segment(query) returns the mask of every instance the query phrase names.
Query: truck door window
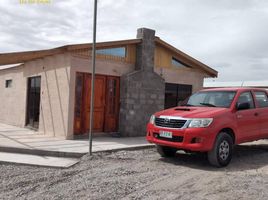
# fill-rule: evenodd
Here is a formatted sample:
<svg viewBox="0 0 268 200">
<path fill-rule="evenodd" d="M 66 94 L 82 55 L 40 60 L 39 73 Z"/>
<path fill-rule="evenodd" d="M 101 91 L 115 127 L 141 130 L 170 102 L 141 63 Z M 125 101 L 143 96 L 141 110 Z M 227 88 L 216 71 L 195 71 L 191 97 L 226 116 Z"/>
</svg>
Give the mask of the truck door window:
<svg viewBox="0 0 268 200">
<path fill-rule="evenodd" d="M 250 105 L 250 109 L 254 108 L 255 107 L 254 104 L 253 98 L 250 92 L 246 92 L 242 93 L 239 97 L 239 98 L 237 102 L 240 103 L 244 103 L 248 102 Z"/>
<path fill-rule="evenodd" d="M 261 108 L 266 107 L 268 107 L 268 101 L 267 94 L 264 92 L 254 92 L 255 97 L 259 107 Z"/>
</svg>

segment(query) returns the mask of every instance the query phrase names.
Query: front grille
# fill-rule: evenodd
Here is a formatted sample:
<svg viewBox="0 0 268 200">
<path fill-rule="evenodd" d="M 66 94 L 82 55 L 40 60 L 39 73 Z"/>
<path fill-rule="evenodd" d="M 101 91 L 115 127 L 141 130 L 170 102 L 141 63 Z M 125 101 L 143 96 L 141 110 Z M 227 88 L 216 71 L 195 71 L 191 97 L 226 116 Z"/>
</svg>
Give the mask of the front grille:
<svg viewBox="0 0 268 200">
<path fill-rule="evenodd" d="M 186 122 L 187 120 L 180 119 L 176 119 L 162 118 L 157 118 L 156 116 L 155 121 L 155 125 L 158 126 L 162 127 L 175 128 L 182 128 Z"/>
<path fill-rule="evenodd" d="M 183 142 L 183 136 L 172 136 L 172 138 L 170 138 L 160 137 L 158 133 L 154 133 L 153 135 L 156 139 L 172 142 L 181 142 L 179 143 Z"/>
</svg>

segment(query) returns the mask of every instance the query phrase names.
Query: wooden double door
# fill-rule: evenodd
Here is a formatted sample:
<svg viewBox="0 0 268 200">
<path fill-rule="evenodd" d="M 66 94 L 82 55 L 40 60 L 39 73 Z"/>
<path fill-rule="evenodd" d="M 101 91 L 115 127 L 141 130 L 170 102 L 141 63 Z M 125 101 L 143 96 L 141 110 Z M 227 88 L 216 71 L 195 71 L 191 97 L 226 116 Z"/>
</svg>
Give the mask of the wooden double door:
<svg viewBox="0 0 268 200">
<path fill-rule="evenodd" d="M 94 108 L 94 115 L 93 132 L 115 132 L 118 130 L 119 108 L 119 100 L 120 96 L 119 91 L 120 78 L 119 77 L 100 75 L 95 75 L 95 85 Z M 91 74 L 85 73 L 77 73 L 76 76 L 75 106 L 74 131 L 74 134 L 80 135 L 83 134 L 87 134 L 89 130 L 90 116 L 91 92 Z"/>
</svg>

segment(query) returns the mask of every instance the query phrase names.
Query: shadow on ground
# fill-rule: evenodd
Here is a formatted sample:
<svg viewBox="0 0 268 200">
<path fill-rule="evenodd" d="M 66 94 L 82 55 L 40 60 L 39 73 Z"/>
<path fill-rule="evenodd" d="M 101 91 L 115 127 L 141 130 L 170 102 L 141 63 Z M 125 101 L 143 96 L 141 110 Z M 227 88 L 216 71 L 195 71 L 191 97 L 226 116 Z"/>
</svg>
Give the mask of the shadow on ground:
<svg viewBox="0 0 268 200">
<path fill-rule="evenodd" d="M 228 166 L 224 168 L 217 168 L 210 165 L 207 159 L 207 155 L 204 153 L 192 153 L 194 154 L 184 153 L 179 151 L 176 156 L 177 157 L 171 158 L 160 158 L 159 161 L 169 163 L 175 165 L 184 166 L 192 168 L 199 169 L 206 171 L 222 171 L 222 169 L 225 169 L 229 171 L 241 171 L 254 169 L 258 169 L 264 167 L 268 165 L 268 145 L 263 144 L 261 145 L 239 145 L 234 148 L 233 157 L 231 162 Z"/>
</svg>

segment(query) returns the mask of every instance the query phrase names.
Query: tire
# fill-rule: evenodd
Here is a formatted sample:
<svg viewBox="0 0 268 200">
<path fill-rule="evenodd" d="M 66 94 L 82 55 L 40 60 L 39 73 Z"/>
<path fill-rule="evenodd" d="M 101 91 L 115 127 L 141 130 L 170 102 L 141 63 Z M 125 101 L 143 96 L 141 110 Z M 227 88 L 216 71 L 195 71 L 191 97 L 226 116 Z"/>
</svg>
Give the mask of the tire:
<svg viewBox="0 0 268 200">
<path fill-rule="evenodd" d="M 233 140 L 231 136 L 225 132 L 220 132 L 216 138 L 214 146 L 212 150 L 208 152 L 208 159 L 210 164 L 217 167 L 223 167 L 227 166 L 230 162 L 232 158 L 233 150 Z"/>
<path fill-rule="evenodd" d="M 177 149 L 170 147 L 157 145 L 156 148 L 157 148 L 157 152 L 163 157 L 174 157 L 177 151 Z"/>
</svg>

